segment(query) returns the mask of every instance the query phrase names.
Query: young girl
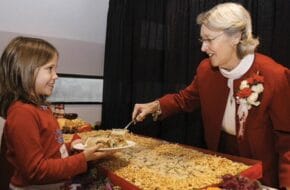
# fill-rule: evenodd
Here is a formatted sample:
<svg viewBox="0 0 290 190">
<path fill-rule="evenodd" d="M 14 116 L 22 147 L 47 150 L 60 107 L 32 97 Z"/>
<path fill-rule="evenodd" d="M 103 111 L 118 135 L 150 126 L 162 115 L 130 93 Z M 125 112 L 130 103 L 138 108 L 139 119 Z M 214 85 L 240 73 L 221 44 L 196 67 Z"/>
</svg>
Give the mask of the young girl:
<svg viewBox="0 0 290 190">
<path fill-rule="evenodd" d="M 69 145 L 64 144 L 63 138 L 57 122 L 53 115 L 46 98 L 51 95 L 57 76 L 56 71 L 59 55 L 55 47 L 42 39 L 23 37 L 17 37 L 10 42 L 2 54 L 0 62 L 0 116 L 6 119 L 3 135 L 4 142 L 7 149 L 6 154 L 6 158 L 13 168 L 13 175 L 10 181 L 10 189 L 62 189 L 65 181 L 76 175 L 87 171 L 87 161 L 95 160 L 110 156 L 113 152 L 97 152 L 98 146 L 74 155 L 68 157 L 68 151 Z"/>
</svg>

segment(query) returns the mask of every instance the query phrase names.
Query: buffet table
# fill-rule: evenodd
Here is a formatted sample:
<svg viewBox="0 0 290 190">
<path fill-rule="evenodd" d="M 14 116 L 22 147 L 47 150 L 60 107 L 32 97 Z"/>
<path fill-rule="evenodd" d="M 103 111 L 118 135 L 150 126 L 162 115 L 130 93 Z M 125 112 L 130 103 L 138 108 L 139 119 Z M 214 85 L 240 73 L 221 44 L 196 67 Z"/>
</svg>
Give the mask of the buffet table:
<svg viewBox="0 0 290 190">
<path fill-rule="evenodd" d="M 260 161 L 253 160 L 219 153 L 194 147 L 183 145 L 170 143 L 166 141 L 150 138 L 129 133 L 124 136 L 125 139 L 135 142 L 136 145 L 119 151 L 115 153 L 114 157 L 108 160 L 104 160 L 97 164 L 103 174 L 107 176 L 113 184 L 118 186 L 122 189 L 200 189 L 217 186 L 222 180 L 221 176 L 228 175 L 241 175 L 253 179 L 258 179 L 262 177 L 262 166 Z M 94 136 L 103 135 L 109 135 L 111 131 L 105 131 L 102 130 L 82 133 L 78 134 L 84 139 Z M 65 140 L 69 141 L 72 135 L 65 135 Z"/>
</svg>

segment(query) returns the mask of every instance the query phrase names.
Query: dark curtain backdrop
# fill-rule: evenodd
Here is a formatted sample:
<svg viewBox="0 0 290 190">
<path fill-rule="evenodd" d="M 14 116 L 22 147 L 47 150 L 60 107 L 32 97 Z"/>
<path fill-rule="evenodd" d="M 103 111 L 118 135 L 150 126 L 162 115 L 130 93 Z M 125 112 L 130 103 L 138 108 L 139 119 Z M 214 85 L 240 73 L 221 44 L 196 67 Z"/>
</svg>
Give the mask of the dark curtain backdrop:
<svg viewBox="0 0 290 190">
<path fill-rule="evenodd" d="M 194 77 L 196 68 L 205 55 L 200 50 L 200 44 L 197 40 L 199 36 L 199 27 L 196 23 L 196 16 L 201 12 L 207 10 L 218 3 L 227 2 L 220 0 L 110 0 L 109 5 L 105 56 L 102 125 L 103 129 L 119 128 L 123 127 L 130 121 L 133 108 L 135 103 L 143 103 L 151 101 L 167 93 L 174 93 L 187 86 Z M 287 21 L 290 16 L 290 2 L 283 0 L 235 0 L 243 5 L 252 13 L 254 34 L 260 38 L 261 45 L 257 50 L 272 57 L 289 68 L 290 48 L 290 26 Z M 151 116 L 143 122 L 131 127 L 130 130 L 136 133 L 164 139 L 169 141 L 204 147 L 202 124 L 199 110 L 193 113 L 182 113 L 158 122 L 153 122 Z"/>
</svg>

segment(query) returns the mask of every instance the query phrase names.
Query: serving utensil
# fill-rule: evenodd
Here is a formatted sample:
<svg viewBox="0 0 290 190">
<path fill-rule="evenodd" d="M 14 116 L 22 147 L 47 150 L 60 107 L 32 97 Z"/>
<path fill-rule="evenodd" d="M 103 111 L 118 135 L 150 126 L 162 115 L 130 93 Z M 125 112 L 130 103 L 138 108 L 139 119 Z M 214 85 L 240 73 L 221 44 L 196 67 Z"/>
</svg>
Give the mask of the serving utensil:
<svg viewBox="0 0 290 190">
<path fill-rule="evenodd" d="M 134 124 L 134 120 L 131 120 L 123 129 L 126 130 L 133 122 Z"/>
</svg>

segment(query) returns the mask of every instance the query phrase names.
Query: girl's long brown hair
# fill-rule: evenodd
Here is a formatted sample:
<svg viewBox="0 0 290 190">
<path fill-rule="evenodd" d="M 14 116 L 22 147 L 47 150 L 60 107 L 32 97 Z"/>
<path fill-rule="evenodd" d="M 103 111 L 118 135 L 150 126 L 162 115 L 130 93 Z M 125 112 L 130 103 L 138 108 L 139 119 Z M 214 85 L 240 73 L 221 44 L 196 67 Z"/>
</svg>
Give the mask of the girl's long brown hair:
<svg viewBox="0 0 290 190">
<path fill-rule="evenodd" d="M 35 93 L 35 79 L 37 71 L 39 68 L 47 63 L 56 55 L 58 56 L 58 52 L 55 47 L 46 41 L 42 39 L 37 38 L 23 37 L 20 36 L 15 38 L 8 44 L 3 53 L 1 57 L 0 64 L 0 116 L 6 119 L 7 115 L 7 111 L 10 105 L 14 102 L 18 100 L 24 102 L 33 104 L 38 105 L 46 104 L 46 97 L 40 96 Z"/>
</svg>

